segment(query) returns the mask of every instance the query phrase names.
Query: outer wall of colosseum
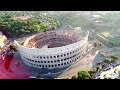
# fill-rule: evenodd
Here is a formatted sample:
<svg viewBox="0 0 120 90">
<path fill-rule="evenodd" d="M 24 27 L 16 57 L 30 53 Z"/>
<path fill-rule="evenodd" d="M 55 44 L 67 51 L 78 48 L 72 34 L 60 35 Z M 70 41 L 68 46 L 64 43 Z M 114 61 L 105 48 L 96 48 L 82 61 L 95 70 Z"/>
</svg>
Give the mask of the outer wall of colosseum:
<svg viewBox="0 0 120 90">
<path fill-rule="evenodd" d="M 80 38 L 77 37 L 75 37 L 75 35 L 73 35 L 74 37 L 71 38 L 66 35 L 67 36 L 61 35 L 56 35 L 55 33 L 53 34 L 48 35 L 43 33 L 32 36 L 25 41 L 24 45 L 20 45 L 16 40 L 15 42 L 17 46 L 19 52 L 24 63 L 32 67 L 37 68 L 48 68 L 46 69 L 60 68 L 65 67 L 71 65 L 76 62 L 86 53 L 86 49 L 88 41 L 88 39 L 89 31 L 86 36 L 79 40 L 77 40 Z M 52 43 L 55 43 L 55 46 L 53 46 L 54 44 L 52 46 Z M 46 39 L 45 36 L 45 35 L 47 35 Z M 54 40 L 52 39 L 50 38 L 54 38 Z M 78 39 L 77 39 L 75 38 L 79 38 Z M 46 45 L 47 43 L 47 47 Z M 51 41 L 52 40 L 54 41 Z M 66 44 L 68 45 L 65 45 Z"/>
</svg>

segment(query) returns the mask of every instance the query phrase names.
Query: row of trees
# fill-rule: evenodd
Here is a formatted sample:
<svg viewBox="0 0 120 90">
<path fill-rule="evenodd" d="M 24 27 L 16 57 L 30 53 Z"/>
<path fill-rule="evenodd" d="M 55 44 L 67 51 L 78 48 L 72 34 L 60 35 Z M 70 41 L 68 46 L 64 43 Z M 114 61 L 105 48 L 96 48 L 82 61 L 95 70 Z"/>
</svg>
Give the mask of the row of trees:
<svg viewBox="0 0 120 90">
<path fill-rule="evenodd" d="M 88 71 L 79 71 L 77 75 L 72 76 L 72 79 L 89 79 L 90 77 L 90 75 Z"/>
<path fill-rule="evenodd" d="M 71 79 L 92 79 L 92 77 L 96 72 L 102 68 L 101 66 L 97 66 L 91 70 L 87 71 L 83 70 L 81 70 L 76 74 L 78 75 L 73 75 Z"/>
<path fill-rule="evenodd" d="M 58 19 L 54 17 L 49 14 L 46 13 L 45 15 L 43 12 L 35 12 L 31 11 L 33 12 L 16 11 L 12 12 L 11 10 L 10 12 L 6 11 L 4 12 L 0 12 L 0 22 L 1 26 L 5 28 L 6 30 L 10 31 L 12 35 L 10 36 L 19 36 L 34 32 L 38 32 L 42 31 L 51 30 L 51 29 L 53 30 L 60 26 L 60 23 Z M 22 16 L 26 16 L 28 15 L 32 18 L 30 18 L 26 20 L 18 19 L 20 20 L 13 19 L 16 17 Z"/>
</svg>

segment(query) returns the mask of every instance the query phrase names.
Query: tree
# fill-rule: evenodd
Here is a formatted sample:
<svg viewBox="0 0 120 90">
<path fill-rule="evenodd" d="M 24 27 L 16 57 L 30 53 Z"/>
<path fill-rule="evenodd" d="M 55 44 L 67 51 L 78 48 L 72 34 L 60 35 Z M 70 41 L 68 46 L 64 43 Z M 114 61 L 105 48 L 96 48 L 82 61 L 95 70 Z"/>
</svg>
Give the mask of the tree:
<svg viewBox="0 0 120 90">
<path fill-rule="evenodd" d="M 101 66 L 97 66 L 96 68 L 97 72 L 100 68 L 101 70 Z"/>
<path fill-rule="evenodd" d="M 112 61 L 112 59 L 110 58 L 105 58 L 104 61 L 104 63 L 106 63 L 110 64 Z"/>
<path fill-rule="evenodd" d="M 40 25 L 34 25 L 33 28 L 35 31 L 39 32 L 40 30 Z"/>
<path fill-rule="evenodd" d="M 78 78 L 77 75 L 73 75 L 71 79 L 77 79 Z"/>
<path fill-rule="evenodd" d="M 0 23 L 2 27 L 6 30 L 11 33 L 11 36 L 16 37 L 25 35 L 29 33 L 32 33 L 37 31 L 38 32 L 42 31 L 51 30 L 52 28 L 56 29 L 59 25 L 60 27 L 60 21 L 57 19 L 58 18 L 48 14 L 45 15 L 41 13 L 43 12 L 39 12 L 29 11 L 31 12 L 23 11 L 14 11 L 16 12 L 12 11 L 8 12 L 9 11 L 3 11 L 1 12 L 0 13 Z M 24 20 L 19 19 L 19 20 L 13 18 L 21 16 L 30 16 L 31 18 Z"/>
<path fill-rule="evenodd" d="M 98 70 L 95 68 L 93 68 L 92 71 L 94 73 Z"/>
<path fill-rule="evenodd" d="M 79 71 L 78 74 L 78 79 L 89 79 L 90 77 L 90 73 L 89 75 L 88 71 Z"/>
<path fill-rule="evenodd" d="M 95 72 L 92 70 L 88 71 L 88 73 L 90 74 L 91 78 L 92 76 Z"/>
<path fill-rule="evenodd" d="M 17 50 L 17 48 L 15 44 L 11 43 L 9 46 L 10 50 L 18 51 Z"/>
<path fill-rule="evenodd" d="M 43 31 L 48 29 L 48 24 L 46 23 L 41 23 L 40 25 L 40 29 Z"/>
<path fill-rule="evenodd" d="M 118 56 L 114 54 L 113 53 L 110 57 L 114 59 L 118 59 Z"/>
</svg>

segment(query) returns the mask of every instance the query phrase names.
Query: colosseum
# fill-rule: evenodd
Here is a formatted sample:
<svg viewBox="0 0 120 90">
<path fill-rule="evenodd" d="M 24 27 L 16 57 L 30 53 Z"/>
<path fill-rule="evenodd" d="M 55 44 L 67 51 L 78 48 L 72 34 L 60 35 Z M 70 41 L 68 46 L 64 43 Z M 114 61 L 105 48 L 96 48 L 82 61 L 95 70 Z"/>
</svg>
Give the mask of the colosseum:
<svg viewBox="0 0 120 90">
<path fill-rule="evenodd" d="M 27 65 L 31 67 L 38 68 L 44 68 L 48 69 L 61 68 L 69 66 L 77 62 L 87 51 L 86 46 L 87 48 L 88 42 L 88 40 L 89 32 L 85 32 L 85 34 L 83 35 L 79 35 L 81 34 L 77 32 L 79 31 L 73 30 L 66 30 L 64 31 L 49 31 L 38 33 L 32 36 L 31 36 L 24 41 L 24 43 L 20 44 L 19 42 L 15 41 L 17 48 L 21 56 L 23 62 Z"/>
</svg>

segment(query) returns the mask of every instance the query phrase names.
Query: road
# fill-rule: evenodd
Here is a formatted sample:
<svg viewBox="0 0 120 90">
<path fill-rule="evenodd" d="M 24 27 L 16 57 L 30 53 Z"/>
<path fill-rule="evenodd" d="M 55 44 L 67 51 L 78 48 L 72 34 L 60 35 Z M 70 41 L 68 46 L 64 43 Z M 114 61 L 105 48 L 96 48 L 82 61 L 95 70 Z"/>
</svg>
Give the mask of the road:
<svg viewBox="0 0 120 90">
<path fill-rule="evenodd" d="M 83 57 L 85 58 L 83 58 L 73 65 L 71 66 L 66 70 L 59 76 L 56 78 L 59 79 L 70 78 L 74 75 L 76 74 L 81 70 L 88 70 L 92 69 L 92 63 L 91 63 L 99 52 L 99 50 L 97 50 L 91 49 L 87 55 L 85 56 Z"/>
</svg>

